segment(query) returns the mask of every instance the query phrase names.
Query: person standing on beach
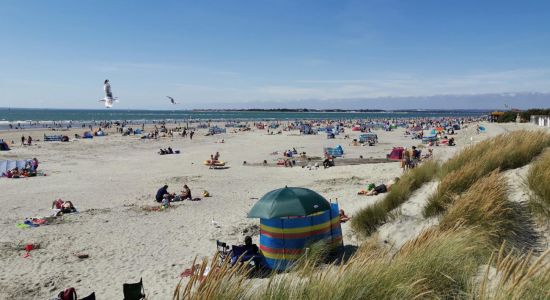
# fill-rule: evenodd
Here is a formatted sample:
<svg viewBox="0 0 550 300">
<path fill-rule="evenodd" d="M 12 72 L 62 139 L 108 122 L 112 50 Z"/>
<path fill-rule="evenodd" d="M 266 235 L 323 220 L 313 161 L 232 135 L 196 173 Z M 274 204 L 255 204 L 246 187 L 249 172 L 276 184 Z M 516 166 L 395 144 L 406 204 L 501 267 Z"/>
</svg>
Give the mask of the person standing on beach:
<svg viewBox="0 0 550 300">
<path fill-rule="evenodd" d="M 24 134 L 21 138 L 21 145 L 25 145 L 26 140 Z"/>
<path fill-rule="evenodd" d="M 28 136 L 27 143 L 30 147 L 32 143 L 32 137 L 30 136 Z"/>
<path fill-rule="evenodd" d="M 190 136 L 190 140 L 192 140 L 194 133 L 194 131 L 191 131 L 189 135 Z"/>
</svg>

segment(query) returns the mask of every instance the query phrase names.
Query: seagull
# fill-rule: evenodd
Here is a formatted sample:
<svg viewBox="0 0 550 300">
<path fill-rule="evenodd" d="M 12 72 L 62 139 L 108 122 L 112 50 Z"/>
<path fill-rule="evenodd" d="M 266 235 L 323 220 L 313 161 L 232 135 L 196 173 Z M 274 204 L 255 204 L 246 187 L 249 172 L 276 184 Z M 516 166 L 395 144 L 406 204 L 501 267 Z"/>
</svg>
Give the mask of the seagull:
<svg viewBox="0 0 550 300">
<path fill-rule="evenodd" d="M 104 98 L 98 101 L 101 102 L 105 102 L 105 106 L 106 108 L 110 108 L 112 107 L 114 102 L 118 102 L 117 98 L 115 97 L 113 97 L 110 84 L 108 79 L 107 78 L 104 82 L 104 84 L 105 98 Z"/>
<path fill-rule="evenodd" d="M 212 216 L 211 224 L 216 228 L 220 228 L 221 227 L 219 223 L 217 221 L 216 222 Z"/>
<path fill-rule="evenodd" d="M 171 103 L 172 104 L 174 105 L 179 104 L 174 100 L 175 99 L 169 96 L 165 96 L 170 99 Z"/>
</svg>

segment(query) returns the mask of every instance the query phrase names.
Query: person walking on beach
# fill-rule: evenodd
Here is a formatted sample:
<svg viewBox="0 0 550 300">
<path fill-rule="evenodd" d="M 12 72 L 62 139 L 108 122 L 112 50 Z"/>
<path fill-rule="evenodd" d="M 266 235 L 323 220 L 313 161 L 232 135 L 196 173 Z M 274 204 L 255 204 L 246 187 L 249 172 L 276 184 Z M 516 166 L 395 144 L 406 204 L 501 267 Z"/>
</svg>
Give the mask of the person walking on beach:
<svg viewBox="0 0 550 300">
<path fill-rule="evenodd" d="M 191 140 L 192 140 L 194 133 L 194 131 L 191 131 L 189 135 L 190 139 Z"/>
<path fill-rule="evenodd" d="M 21 137 L 21 145 L 25 145 L 26 139 L 24 135 Z"/>
<path fill-rule="evenodd" d="M 30 136 L 28 136 L 27 143 L 30 147 L 32 144 L 32 137 Z"/>
</svg>

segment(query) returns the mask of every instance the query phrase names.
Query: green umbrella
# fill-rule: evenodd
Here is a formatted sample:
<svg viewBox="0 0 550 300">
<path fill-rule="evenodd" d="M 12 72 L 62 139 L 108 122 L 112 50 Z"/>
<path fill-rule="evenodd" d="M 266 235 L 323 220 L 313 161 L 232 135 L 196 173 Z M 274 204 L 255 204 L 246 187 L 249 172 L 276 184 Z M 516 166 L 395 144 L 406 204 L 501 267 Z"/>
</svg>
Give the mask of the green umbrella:
<svg viewBox="0 0 550 300">
<path fill-rule="evenodd" d="M 313 191 L 305 188 L 293 187 L 287 187 L 275 190 L 274 190 L 266 194 L 256 203 L 248 214 L 248 218 L 258 218 L 267 219 L 294 216 L 306 216 L 315 213 L 332 209 L 331 208 L 330 204 L 325 198 Z"/>
</svg>

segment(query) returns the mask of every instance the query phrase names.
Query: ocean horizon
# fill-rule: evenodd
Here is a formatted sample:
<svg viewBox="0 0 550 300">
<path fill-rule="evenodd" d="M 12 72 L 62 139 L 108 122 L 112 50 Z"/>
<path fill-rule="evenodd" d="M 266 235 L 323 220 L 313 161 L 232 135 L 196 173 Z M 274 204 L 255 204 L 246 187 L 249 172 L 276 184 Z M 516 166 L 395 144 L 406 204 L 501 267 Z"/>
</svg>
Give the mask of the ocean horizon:
<svg viewBox="0 0 550 300">
<path fill-rule="evenodd" d="M 147 121 L 170 120 L 273 120 L 324 119 L 377 119 L 400 118 L 425 118 L 481 116 L 487 114 L 490 110 L 400 110 L 391 110 L 362 112 L 349 110 L 343 111 L 301 111 L 293 110 L 289 111 L 273 110 L 171 110 L 121 109 L 66 109 L 44 108 L 0 108 L 0 122 L 4 123 L 23 122 L 44 122 L 51 121 L 55 122 L 72 121 L 78 122 L 97 121 Z"/>
</svg>

